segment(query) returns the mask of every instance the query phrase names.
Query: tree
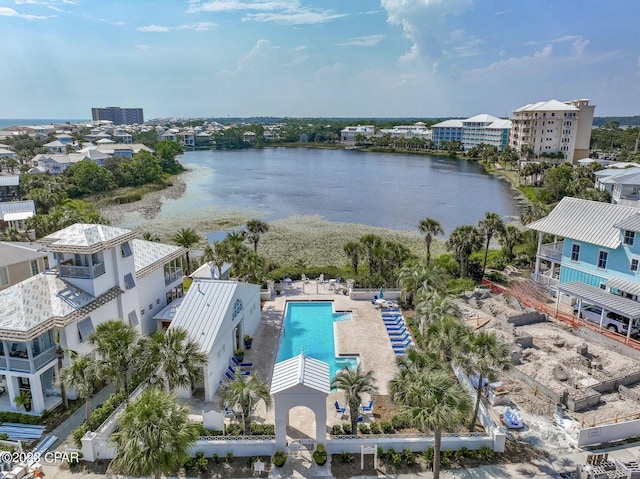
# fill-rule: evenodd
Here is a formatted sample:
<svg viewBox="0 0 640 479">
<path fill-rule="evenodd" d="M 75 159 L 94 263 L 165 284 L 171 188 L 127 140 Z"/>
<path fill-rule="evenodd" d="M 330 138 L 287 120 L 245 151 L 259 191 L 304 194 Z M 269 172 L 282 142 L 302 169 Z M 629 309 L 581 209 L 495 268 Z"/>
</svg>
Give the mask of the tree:
<svg viewBox="0 0 640 479">
<path fill-rule="evenodd" d="M 512 364 L 510 349 L 508 345 L 500 340 L 494 332 L 481 331 L 476 333 L 471 333 L 468 343 L 469 345 L 469 353 L 465 357 L 465 362 L 462 363 L 465 370 L 468 374 L 477 374 L 478 378 L 477 392 L 474 410 L 469 429 L 473 431 L 477 417 L 484 381 L 490 382 L 496 380 L 499 372 L 505 371 L 511 368 Z"/>
<path fill-rule="evenodd" d="M 60 371 L 58 379 L 59 384 L 63 384 L 65 388 L 71 388 L 75 389 L 79 396 L 85 400 L 85 408 L 86 422 L 88 425 L 90 418 L 90 406 L 89 402 L 101 380 L 97 362 L 88 356 L 76 356 L 74 353 L 70 365 Z"/>
<path fill-rule="evenodd" d="M 342 389 L 345 393 L 345 398 L 349 408 L 351 427 L 351 432 L 353 435 L 357 434 L 357 424 L 358 412 L 362 399 L 362 394 L 373 394 L 377 393 L 377 388 L 375 385 L 375 377 L 373 371 L 363 372 L 360 364 L 354 369 L 347 366 L 338 372 L 332 382 L 332 388 Z"/>
<path fill-rule="evenodd" d="M 60 328 L 56 328 L 56 334 L 55 338 L 56 344 L 56 355 L 58 370 L 59 375 L 63 368 L 63 363 L 66 351 L 62 346 L 60 340 L 61 336 L 60 332 Z M 63 407 L 66 411 L 69 407 L 68 400 L 65 384 L 58 380 Z"/>
<path fill-rule="evenodd" d="M 98 325 L 88 339 L 95 347 L 95 351 L 98 355 L 98 365 L 102 376 L 112 381 L 118 391 L 124 388 L 125 398 L 129 397 L 129 382 L 130 372 L 134 359 L 134 352 L 138 337 L 138 333 L 134 327 L 119 320 L 110 320 Z"/>
<path fill-rule="evenodd" d="M 504 250 L 507 261 L 512 261 L 514 256 L 513 253 L 513 249 L 522 239 L 522 231 L 514 225 L 507 225 L 504 230 L 504 231 L 500 233 L 499 240 Z"/>
<path fill-rule="evenodd" d="M 434 268 L 419 264 L 414 266 L 410 264 L 403 267 L 399 270 L 397 276 L 401 291 L 401 295 L 407 305 L 410 306 L 415 302 L 414 300 L 420 291 L 430 291 L 442 289 L 443 284 L 442 277 L 439 271 Z"/>
<path fill-rule="evenodd" d="M 472 225 L 465 225 L 456 227 L 447 241 L 446 245 L 447 249 L 452 250 L 456 259 L 459 263 L 461 268 L 461 277 L 467 277 L 469 268 L 469 258 L 472 253 L 480 248 L 482 244 L 482 236 L 478 230 Z"/>
<path fill-rule="evenodd" d="M 156 155 L 158 159 L 158 162 L 163 172 L 173 174 L 178 173 L 184 170 L 183 166 L 176 160 L 176 157 L 184 153 L 184 149 L 182 145 L 176 142 L 167 140 L 162 140 L 157 143 L 155 147 Z"/>
<path fill-rule="evenodd" d="M 191 228 L 182 228 L 170 239 L 175 243 L 182 247 L 186 248 L 187 276 L 190 272 L 190 264 L 189 251 L 192 246 L 200 241 L 201 241 L 201 237 L 197 234 L 195 230 Z"/>
<path fill-rule="evenodd" d="M 244 243 L 246 239 L 246 231 L 242 230 L 235 230 L 226 234 L 225 240 L 223 240 L 227 242 L 229 249 L 231 262 L 234 264 L 234 269 L 239 262 L 246 253 L 247 249 Z"/>
<path fill-rule="evenodd" d="M 431 245 L 434 237 L 440 234 L 444 234 L 444 230 L 441 225 L 437 220 L 430 218 L 425 218 L 421 220 L 418 226 L 419 230 L 424 234 L 424 240 L 426 245 L 427 255 L 427 266 L 429 266 L 431 257 L 430 250 Z"/>
<path fill-rule="evenodd" d="M 351 241 L 346 243 L 343 248 L 345 253 L 351 262 L 352 267 L 355 275 L 357 276 L 360 257 L 361 251 L 361 246 L 358 242 Z"/>
<path fill-rule="evenodd" d="M 222 269 L 226 261 L 230 261 L 230 250 L 228 242 L 224 241 L 214 241 L 214 243 L 206 245 L 203 250 L 203 257 L 204 261 L 212 263 L 218 270 L 218 279 L 222 279 Z"/>
<path fill-rule="evenodd" d="M 111 463 L 111 467 L 118 472 L 129 476 L 146 477 L 153 475 L 156 479 L 160 479 L 162 475 L 175 475 L 176 470 L 189 458 L 189 449 L 198 438 L 198 425 L 190 420 L 188 408 L 177 403 L 174 395 L 153 388 L 142 391 L 139 398 L 127 406 L 119 419 L 119 430 L 108 439 L 117 449 L 116 455 Z"/>
<path fill-rule="evenodd" d="M 203 367 L 207 362 L 207 355 L 200 350 L 200 345 L 195 341 L 189 338 L 186 330 L 178 328 L 174 329 L 171 328 L 165 332 L 156 332 L 152 336 L 140 338 L 136 351 L 136 358 L 138 358 L 138 368 L 139 378 L 151 385 L 172 391 L 178 388 L 188 388 L 203 378 Z"/>
<path fill-rule="evenodd" d="M 254 253 L 257 253 L 257 248 L 261 235 L 267 233 L 269 230 L 269 225 L 265 222 L 258 219 L 253 219 L 247 222 L 246 226 L 248 233 L 248 238 L 253 242 L 254 248 Z"/>
<path fill-rule="evenodd" d="M 460 385 L 447 372 L 437 371 L 420 370 L 408 374 L 402 384 L 392 393 L 392 400 L 401 406 L 400 415 L 412 425 L 425 433 L 432 430 L 434 437 L 434 451 L 433 474 L 434 479 L 439 479 L 441 439 L 443 431 L 454 430 L 462 424 L 467 416 L 471 406 L 469 397 Z"/>
<path fill-rule="evenodd" d="M 263 400 L 268 410 L 272 404 L 269 384 L 260 380 L 255 374 L 244 376 L 238 367 L 238 369 L 232 381 L 225 383 L 222 387 L 220 395 L 224 406 L 230 409 L 238 408 L 241 413 L 243 420 L 245 434 L 250 434 L 251 426 L 251 417 L 252 413 L 259 402 Z"/>
<path fill-rule="evenodd" d="M 478 228 L 481 234 L 483 234 L 486 240 L 483 266 L 482 271 L 482 277 L 484 277 L 486 267 L 489 245 L 492 238 L 495 234 L 500 234 L 504 231 L 505 225 L 499 215 L 495 213 L 487 212 L 482 220 L 479 221 Z"/>
<path fill-rule="evenodd" d="M 369 266 L 369 270 L 370 274 L 374 273 L 376 269 L 376 258 L 374 252 L 376 248 L 382 244 L 382 239 L 377 235 L 372 233 L 364 235 L 360 238 L 360 242 L 366 252 L 368 259 Z"/>
<path fill-rule="evenodd" d="M 74 187 L 77 195 L 81 195 L 104 192 L 111 190 L 114 186 L 114 178 L 110 171 L 94 162 L 90 160 L 83 160 L 72 165 L 65 171 L 65 175 L 69 178 Z"/>
</svg>

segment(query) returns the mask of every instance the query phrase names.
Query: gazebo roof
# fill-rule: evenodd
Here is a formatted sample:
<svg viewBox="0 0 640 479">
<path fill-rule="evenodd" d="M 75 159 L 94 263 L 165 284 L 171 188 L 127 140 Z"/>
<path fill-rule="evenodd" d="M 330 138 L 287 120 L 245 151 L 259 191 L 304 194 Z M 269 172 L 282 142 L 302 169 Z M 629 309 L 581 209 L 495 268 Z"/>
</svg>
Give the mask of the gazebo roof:
<svg viewBox="0 0 640 479">
<path fill-rule="evenodd" d="M 287 360 L 275 364 L 272 377 L 270 394 L 274 395 L 294 387 L 301 385 L 328 395 L 330 392 L 330 374 L 329 365 L 322 361 L 301 354 Z"/>
</svg>

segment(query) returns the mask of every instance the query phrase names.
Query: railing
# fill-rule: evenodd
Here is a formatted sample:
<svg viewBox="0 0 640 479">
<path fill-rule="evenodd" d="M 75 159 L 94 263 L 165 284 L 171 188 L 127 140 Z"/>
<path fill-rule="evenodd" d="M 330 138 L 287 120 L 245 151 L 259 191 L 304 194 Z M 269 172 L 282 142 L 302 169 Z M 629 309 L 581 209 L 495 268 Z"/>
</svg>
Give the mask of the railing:
<svg viewBox="0 0 640 479">
<path fill-rule="evenodd" d="M 0 356 L 0 369 L 7 369 L 7 362 L 5 357 L 4 356 Z"/>
<path fill-rule="evenodd" d="M 562 261 L 562 253 L 564 245 L 564 241 L 555 243 L 541 245 L 539 256 L 546 258 L 552 259 L 558 261 Z"/>
<path fill-rule="evenodd" d="M 331 435 L 331 439 L 346 439 L 371 440 L 375 440 L 380 438 L 395 439 L 426 438 L 434 438 L 433 434 L 416 433 L 408 434 L 397 433 L 389 434 L 380 433 L 382 434 L 352 435 Z M 447 433 L 443 432 L 441 437 L 489 437 L 491 434 L 487 432 L 469 432 Z"/>
<path fill-rule="evenodd" d="M 269 440 L 274 440 L 276 435 L 246 435 L 244 436 L 201 436 L 197 439 L 200 441 L 237 441 L 248 440 L 252 441 Z"/>
<path fill-rule="evenodd" d="M 532 275 L 532 277 L 537 283 L 541 284 L 550 288 L 557 288 L 559 284 L 559 279 L 554 278 L 541 274 L 535 275 L 536 274 Z"/>
<path fill-rule="evenodd" d="M 9 360 L 9 370 L 19 371 L 26 372 L 31 372 L 31 363 L 29 359 L 16 358 L 10 357 Z"/>
<path fill-rule="evenodd" d="M 34 369 L 37 370 L 51 361 L 56 358 L 56 346 L 53 346 L 39 355 L 33 358 Z"/>
<path fill-rule="evenodd" d="M 105 268 L 104 263 L 96 263 L 92 268 L 88 266 L 80 266 L 64 265 L 60 265 L 60 276 L 63 277 L 84 278 L 88 279 L 97 277 L 105 273 Z"/>
<path fill-rule="evenodd" d="M 168 275 L 165 275 L 165 286 L 166 286 L 174 282 L 183 277 L 182 269 L 179 269 L 174 272 Z"/>
</svg>

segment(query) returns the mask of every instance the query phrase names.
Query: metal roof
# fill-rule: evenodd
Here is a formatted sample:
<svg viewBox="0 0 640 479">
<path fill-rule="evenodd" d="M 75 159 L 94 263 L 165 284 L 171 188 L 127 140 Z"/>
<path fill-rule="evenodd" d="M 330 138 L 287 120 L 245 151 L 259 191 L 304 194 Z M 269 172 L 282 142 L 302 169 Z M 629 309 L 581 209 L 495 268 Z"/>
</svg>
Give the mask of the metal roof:
<svg viewBox="0 0 640 479">
<path fill-rule="evenodd" d="M 198 280 L 193 282 L 177 310 L 175 316 L 170 325 L 170 329 L 181 328 L 186 330 L 191 338 L 199 343 L 201 351 L 207 354 L 210 353 L 225 317 L 230 323 L 234 304 L 233 298 L 239 294 L 237 290 L 245 290 L 249 288 L 255 288 L 257 293 L 259 286 L 231 281 Z"/>
<path fill-rule="evenodd" d="M 183 247 L 144 240 L 136 239 L 132 240 L 136 278 L 140 279 L 156 269 L 163 266 L 169 262 L 182 256 L 187 250 Z"/>
<path fill-rule="evenodd" d="M 578 282 L 572 282 L 559 285 L 558 290 L 561 292 L 595 305 L 600 306 L 607 311 L 611 311 L 632 319 L 640 318 L 640 302 L 639 302 L 616 295 L 597 287 Z M 608 280 L 607 285 L 610 286 L 612 280 Z"/>
<path fill-rule="evenodd" d="M 27 243 L 22 243 L 0 242 L 0 266 L 6 266 L 28 261 L 48 256 L 47 254 L 38 250 L 40 246 L 37 244 L 30 245 Z"/>
<path fill-rule="evenodd" d="M 638 213 L 623 220 L 615 224 L 614 227 L 629 231 L 640 232 L 640 210 Z"/>
<path fill-rule="evenodd" d="M 18 213 L 30 213 L 31 215 L 35 215 L 35 204 L 33 200 L 25 200 L 21 201 L 0 202 L 0 220 L 6 215 Z"/>
<path fill-rule="evenodd" d="M 13 176 L 3 175 L 1 176 L 0 177 L 0 186 L 18 186 L 19 184 L 19 176 Z"/>
<path fill-rule="evenodd" d="M 274 395 L 296 386 L 301 385 L 328 395 L 330 392 L 330 372 L 329 365 L 322 361 L 301 354 L 292 358 L 275 364 L 272 377 L 270 394 Z"/>
<path fill-rule="evenodd" d="M 87 224 L 77 223 L 49 235 L 39 240 L 45 247 L 44 249 L 49 251 L 87 254 L 91 254 L 101 250 L 107 249 L 133 239 L 139 235 L 134 231 L 110 226 L 95 224 Z"/>
<path fill-rule="evenodd" d="M 612 278 L 604 284 L 611 289 L 615 288 L 619 290 L 633 295 L 640 296 L 640 283 L 632 281 L 625 280 L 620 278 Z"/>
<path fill-rule="evenodd" d="M 569 197 L 564 197 L 548 216 L 525 226 L 530 229 L 608 248 L 617 248 L 620 244 L 620 230 L 615 226 L 622 221 L 639 213 L 639 208 L 611 204 Z"/>
</svg>

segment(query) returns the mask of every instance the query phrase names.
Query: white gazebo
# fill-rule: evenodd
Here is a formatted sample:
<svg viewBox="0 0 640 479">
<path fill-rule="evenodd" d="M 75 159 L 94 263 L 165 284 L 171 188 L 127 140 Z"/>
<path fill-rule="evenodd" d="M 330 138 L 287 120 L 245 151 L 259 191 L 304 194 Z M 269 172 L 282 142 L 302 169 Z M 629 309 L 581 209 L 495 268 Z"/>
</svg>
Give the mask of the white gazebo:
<svg viewBox="0 0 640 479">
<path fill-rule="evenodd" d="M 326 403 L 327 397 L 330 392 L 330 371 L 328 363 L 301 354 L 290 359 L 275 364 L 272 378 L 270 394 L 273 396 L 275 408 L 275 423 L 276 447 L 283 450 L 286 446 L 287 438 L 286 428 L 289 421 L 289 412 L 293 407 L 302 406 L 309 408 L 315 414 L 316 430 L 315 439 L 316 443 L 325 441 L 326 437 L 327 411 Z"/>
</svg>

